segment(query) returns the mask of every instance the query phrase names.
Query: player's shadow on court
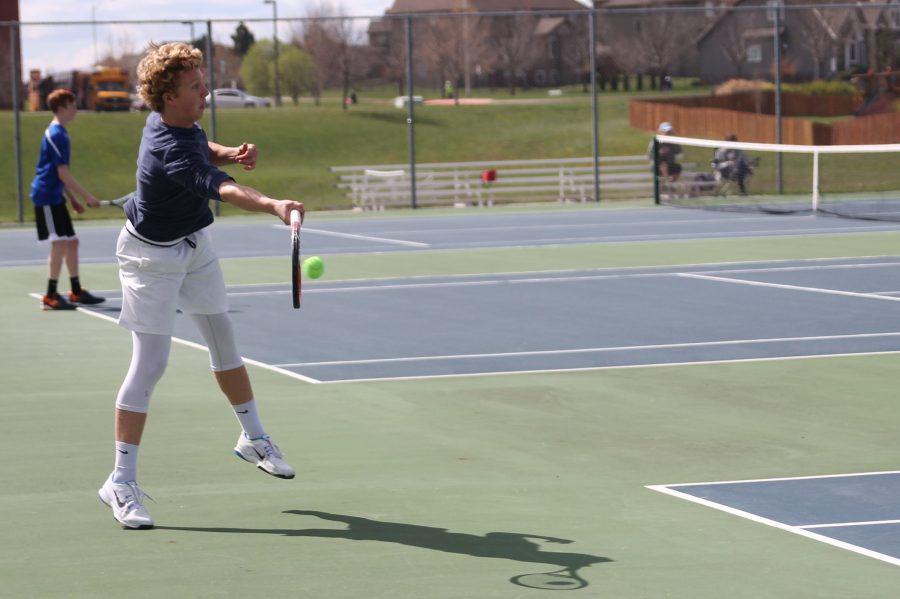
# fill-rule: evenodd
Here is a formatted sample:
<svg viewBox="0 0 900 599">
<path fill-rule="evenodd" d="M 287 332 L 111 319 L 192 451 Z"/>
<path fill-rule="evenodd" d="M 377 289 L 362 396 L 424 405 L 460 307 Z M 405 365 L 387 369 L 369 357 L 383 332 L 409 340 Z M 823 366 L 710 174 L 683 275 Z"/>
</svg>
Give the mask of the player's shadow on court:
<svg viewBox="0 0 900 599">
<path fill-rule="evenodd" d="M 579 570 L 593 564 L 613 561 L 609 558 L 588 554 L 564 552 L 544 552 L 536 541 L 552 543 L 569 544 L 571 540 L 540 535 L 504 532 L 489 532 L 482 536 L 473 534 L 452 532 L 441 528 L 391 522 L 383 522 L 355 516 L 303 510 L 288 510 L 283 513 L 305 516 L 314 516 L 324 520 L 344 523 L 348 527 L 340 529 L 320 529 L 316 528 L 282 529 L 216 528 L 156 526 L 157 529 L 205 532 L 271 534 L 300 537 L 338 538 L 359 541 L 376 541 L 400 544 L 438 551 L 482 557 L 507 559 L 522 562 L 554 565 L 560 569 L 545 573 L 519 575 L 510 580 L 515 584 L 526 587 L 558 590 L 583 588 L 590 584 L 579 575 Z"/>
</svg>

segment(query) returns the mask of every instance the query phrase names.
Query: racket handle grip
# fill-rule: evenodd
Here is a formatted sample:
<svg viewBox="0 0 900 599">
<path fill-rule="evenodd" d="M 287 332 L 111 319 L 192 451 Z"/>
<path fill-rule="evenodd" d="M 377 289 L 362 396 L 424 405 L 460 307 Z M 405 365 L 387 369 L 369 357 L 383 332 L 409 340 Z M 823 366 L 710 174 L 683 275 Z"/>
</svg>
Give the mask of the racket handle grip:
<svg viewBox="0 0 900 599">
<path fill-rule="evenodd" d="M 301 214 L 299 210 L 292 210 L 290 214 L 290 219 L 291 227 L 294 228 L 299 227 L 301 222 Z"/>
</svg>

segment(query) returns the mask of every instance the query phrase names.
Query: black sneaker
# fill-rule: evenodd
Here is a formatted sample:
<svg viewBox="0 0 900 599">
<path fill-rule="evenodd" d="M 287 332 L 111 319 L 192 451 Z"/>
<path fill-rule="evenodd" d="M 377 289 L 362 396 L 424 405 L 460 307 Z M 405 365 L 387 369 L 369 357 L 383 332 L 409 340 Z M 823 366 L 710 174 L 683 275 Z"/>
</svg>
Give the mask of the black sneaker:
<svg viewBox="0 0 900 599">
<path fill-rule="evenodd" d="M 73 303 L 77 303 L 85 305 L 90 305 L 102 303 L 106 301 L 106 298 L 92 295 L 88 290 L 82 289 L 80 293 L 76 294 L 70 291 L 68 295 L 69 301 Z"/>
<path fill-rule="evenodd" d="M 47 295 L 43 296 L 41 306 L 44 311 L 56 310 L 73 310 L 77 308 L 70 303 L 62 296 L 57 294 L 52 297 Z"/>
</svg>

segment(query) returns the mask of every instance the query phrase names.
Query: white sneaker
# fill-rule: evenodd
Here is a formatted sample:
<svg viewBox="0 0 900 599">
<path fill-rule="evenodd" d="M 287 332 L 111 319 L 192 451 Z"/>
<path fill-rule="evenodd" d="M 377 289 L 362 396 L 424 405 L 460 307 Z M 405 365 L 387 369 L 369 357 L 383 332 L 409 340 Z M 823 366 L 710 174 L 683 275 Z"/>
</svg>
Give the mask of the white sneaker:
<svg viewBox="0 0 900 599">
<path fill-rule="evenodd" d="M 98 497 L 103 503 L 112 508 L 114 518 L 127 528 L 138 529 L 152 528 L 154 523 L 152 518 L 142 504 L 143 497 L 147 495 L 137 485 L 135 481 L 119 482 L 114 482 L 111 474 L 98 492 Z"/>
<path fill-rule="evenodd" d="M 273 476 L 285 479 L 292 479 L 295 475 L 294 469 L 283 460 L 283 454 L 268 435 L 255 439 L 250 439 L 242 432 L 234 450 L 236 455 L 246 461 L 254 464 L 260 469 Z"/>
</svg>

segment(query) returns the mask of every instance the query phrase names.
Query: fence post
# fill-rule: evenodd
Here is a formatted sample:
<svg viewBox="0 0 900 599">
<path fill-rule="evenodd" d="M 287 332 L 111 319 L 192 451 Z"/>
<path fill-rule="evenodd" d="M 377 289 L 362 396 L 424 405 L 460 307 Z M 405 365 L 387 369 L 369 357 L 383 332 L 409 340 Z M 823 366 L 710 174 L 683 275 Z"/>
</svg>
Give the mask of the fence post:
<svg viewBox="0 0 900 599">
<path fill-rule="evenodd" d="M 19 93 L 21 85 L 21 78 L 18 70 L 18 56 L 19 23 L 11 23 L 9 27 L 10 41 L 10 52 L 11 94 L 14 123 L 14 144 L 16 179 L 17 215 L 19 224 L 24 222 L 24 207 L 22 173 L 21 138 L 20 121 L 20 102 Z"/>
<path fill-rule="evenodd" d="M 596 31 L 595 12 L 592 8 L 590 11 L 590 24 L 589 31 L 591 80 L 592 100 L 592 142 L 594 189 L 594 198 L 596 202 L 600 202 L 600 190 L 599 181 L 600 177 L 599 166 L 598 102 L 597 93 L 596 62 Z"/>
<path fill-rule="evenodd" d="M 407 70 L 408 114 L 407 120 L 409 140 L 410 184 L 410 194 L 411 206 L 413 209 L 417 208 L 416 193 L 415 135 L 414 114 L 414 93 L 413 82 L 414 76 L 412 35 L 413 37 L 412 22 L 412 16 L 407 16 L 405 20 L 406 30 Z"/>
<path fill-rule="evenodd" d="M 775 47 L 774 52 L 775 105 L 776 121 L 776 137 L 778 145 L 783 143 L 782 118 L 781 63 L 781 12 L 783 9 L 783 4 L 781 0 L 777 0 L 775 4 L 774 35 L 773 35 Z M 777 152 L 776 171 L 777 188 L 779 196 L 784 193 L 783 178 L 783 153 Z"/>
<path fill-rule="evenodd" d="M 206 54 L 210 95 L 210 140 L 216 142 L 217 137 L 216 126 L 216 107 L 214 90 L 215 86 L 214 64 L 212 36 L 212 21 L 207 19 Z M 219 217 L 221 210 L 220 205 L 220 201 L 213 202 L 215 215 Z"/>
</svg>

